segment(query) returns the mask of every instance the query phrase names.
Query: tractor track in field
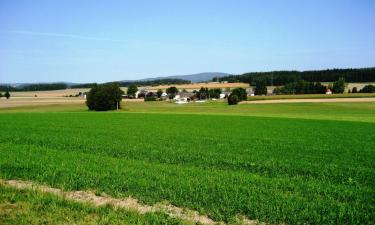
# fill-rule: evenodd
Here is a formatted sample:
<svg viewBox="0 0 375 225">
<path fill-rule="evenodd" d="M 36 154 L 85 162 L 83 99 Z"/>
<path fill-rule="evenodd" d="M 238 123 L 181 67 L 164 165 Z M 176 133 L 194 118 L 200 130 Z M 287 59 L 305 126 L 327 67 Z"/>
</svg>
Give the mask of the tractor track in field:
<svg viewBox="0 0 375 225">
<path fill-rule="evenodd" d="M 122 209 L 136 212 L 140 214 L 159 212 L 164 213 L 171 217 L 181 219 L 188 222 L 204 224 L 208 225 L 215 224 L 225 225 L 226 223 L 219 221 L 214 221 L 205 215 L 201 215 L 196 211 L 175 206 L 170 204 L 160 203 L 153 205 L 140 204 L 136 198 L 129 197 L 121 199 L 112 197 L 104 193 L 97 195 L 92 191 L 65 191 L 61 189 L 55 188 L 45 185 L 38 184 L 30 181 L 14 180 L 4 180 L 0 179 L 0 185 L 3 185 L 21 190 L 34 190 L 45 193 L 61 196 L 67 200 L 83 203 L 88 203 L 96 207 L 101 207 L 109 205 L 114 207 L 116 209 Z M 256 220 L 251 220 L 239 215 L 237 219 L 241 224 L 252 225 L 259 224 L 266 225 L 262 223 Z"/>
</svg>

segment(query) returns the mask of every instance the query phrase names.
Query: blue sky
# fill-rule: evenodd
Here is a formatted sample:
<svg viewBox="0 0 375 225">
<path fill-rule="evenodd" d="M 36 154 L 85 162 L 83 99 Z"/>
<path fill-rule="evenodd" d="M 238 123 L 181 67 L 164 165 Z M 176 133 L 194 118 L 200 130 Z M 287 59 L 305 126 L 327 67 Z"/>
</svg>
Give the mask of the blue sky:
<svg viewBox="0 0 375 225">
<path fill-rule="evenodd" d="M 108 0 L 104 1 L 66 0 L 62 1 L 46 0 L 0 0 L 0 83 L 9 82 L 45 82 L 58 81 L 81 82 L 99 82 L 140 78 L 214 71 L 238 74 L 253 71 L 286 70 L 302 70 L 375 66 L 375 0 L 318 0 L 312 1 L 268 0 L 229 0 L 225 1 L 215 0 L 154 0 L 144 1 Z"/>
</svg>

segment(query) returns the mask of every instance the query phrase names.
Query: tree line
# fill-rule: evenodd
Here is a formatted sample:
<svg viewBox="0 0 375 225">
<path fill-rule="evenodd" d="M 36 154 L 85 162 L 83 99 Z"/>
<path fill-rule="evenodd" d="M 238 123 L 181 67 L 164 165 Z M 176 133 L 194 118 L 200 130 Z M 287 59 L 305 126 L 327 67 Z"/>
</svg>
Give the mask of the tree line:
<svg viewBox="0 0 375 225">
<path fill-rule="evenodd" d="M 268 86 L 275 86 L 284 85 L 302 80 L 309 82 L 332 82 L 336 81 L 340 78 L 344 78 L 348 82 L 354 83 L 357 82 L 375 82 L 375 67 L 370 68 L 350 69 L 331 69 L 323 70 L 301 71 L 282 71 L 260 72 L 253 72 L 247 73 L 240 75 L 231 75 L 219 78 L 215 78 L 212 80 L 221 82 L 226 81 L 232 83 L 236 82 L 240 82 L 253 84 L 260 80 Z"/>
<path fill-rule="evenodd" d="M 143 86 L 156 86 L 161 85 L 180 84 L 189 84 L 192 82 L 188 80 L 178 79 L 166 78 L 166 79 L 146 80 L 140 81 L 142 80 L 136 81 L 126 81 L 110 82 L 104 83 L 107 84 L 111 84 L 115 83 L 122 87 L 129 87 L 130 85 Z M 97 83 L 84 83 L 86 84 L 81 84 L 71 85 L 70 88 L 90 88 Z"/>
<path fill-rule="evenodd" d="M 67 89 L 68 87 L 69 86 L 65 83 L 37 83 L 35 84 L 31 84 L 16 86 L 16 87 L 8 85 L 0 85 L 0 91 L 13 91 L 11 92 L 20 91 L 37 91 L 54 90 L 58 90 Z"/>
<path fill-rule="evenodd" d="M 4 85 L 5 84 L 0 85 L 0 91 L 8 91 L 12 92 L 21 91 L 35 91 L 58 90 L 63 90 L 69 88 L 91 88 L 98 84 L 94 83 L 90 83 L 76 84 L 70 85 L 66 83 L 61 82 L 57 83 L 42 83 L 28 84 L 16 86 Z M 182 84 L 189 84 L 192 82 L 188 80 L 167 78 L 167 79 L 146 80 L 144 81 L 129 81 L 111 82 L 103 83 L 106 84 L 117 84 L 122 87 L 127 87 L 133 84 L 139 86 L 155 86 L 159 85 Z"/>
</svg>

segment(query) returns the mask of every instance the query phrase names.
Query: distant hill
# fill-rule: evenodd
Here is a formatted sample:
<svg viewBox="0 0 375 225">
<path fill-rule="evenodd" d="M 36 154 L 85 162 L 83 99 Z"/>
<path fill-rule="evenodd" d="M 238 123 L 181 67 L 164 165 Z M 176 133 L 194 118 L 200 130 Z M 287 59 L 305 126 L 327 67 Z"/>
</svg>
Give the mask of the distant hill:
<svg viewBox="0 0 375 225">
<path fill-rule="evenodd" d="M 193 83 L 206 81 L 210 81 L 214 78 L 217 77 L 221 78 L 220 77 L 228 76 L 231 74 L 219 72 L 206 72 L 204 73 L 200 73 L 188 75 L 176 75 L 161 77 L 150 78 L 142 79 L 140 80 L 149 80 L 147 81 L 166 79 L 175 79 L 188 80 L 192 82 Z"/>
</svg>

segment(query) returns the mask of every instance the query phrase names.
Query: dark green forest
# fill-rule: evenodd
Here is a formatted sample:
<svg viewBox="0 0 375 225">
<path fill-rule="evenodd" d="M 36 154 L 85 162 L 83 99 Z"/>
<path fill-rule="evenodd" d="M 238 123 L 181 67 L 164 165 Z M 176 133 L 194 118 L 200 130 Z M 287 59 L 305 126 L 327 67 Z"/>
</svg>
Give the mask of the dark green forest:
<svg viewBox="0 0 375 225">
<path fill-rule="evenodd" d="M 37 83 L 35 84 L 31 84 L 16 86 L 18 87 L 13 87 L 9 85 L 0 85 L 0 91 L 13 91 L 11 92 L 18 91 L 35 91 L 54 90 L 59 90 L 68 88 L 68 85 L 65 83 Z"/>
<path fill-rule="evenodd" d="M 160 79 L 152 80 L 132 81 L 125 81 L 109 82 L 105 84 L 117 83 L 122 87 L 128 87 L 128 86 L 133 84 L 139 86 L 156 86 L 160 85 L 179 84 L 187 84 L 191 83 L 191 81 L 180 79 L 171 79 L 167 78 L 169 79 Z M 95 83 L 89 83 L 85 84 L 82 84 L 72 85 L 71 88 L 90 88 Z"/>
<path fill-rule="evenodd" d="M 284 85 L 302 80 L 310 82 L 336 82 L 340 77 L 344 78 L 346 82 L 354 83 L 359 82 L 375 82 L 375 67 L 370 68 L 350 69 L 330 69 L 324 70 L 302 71 L 282 71 L 260 72 L 253 72 L 247 73 L 240 75 L 233 75 L 222 77 L 217 80 L 222 81 L 227 81 L 231 83 L 236 82 L 252 83 L 256 83 L 260 78 L 264 83 L 265 81 L 267 86 L 274 86 Z M 215 82 L 217 79 L 215 77 Z"/>
</svg>

